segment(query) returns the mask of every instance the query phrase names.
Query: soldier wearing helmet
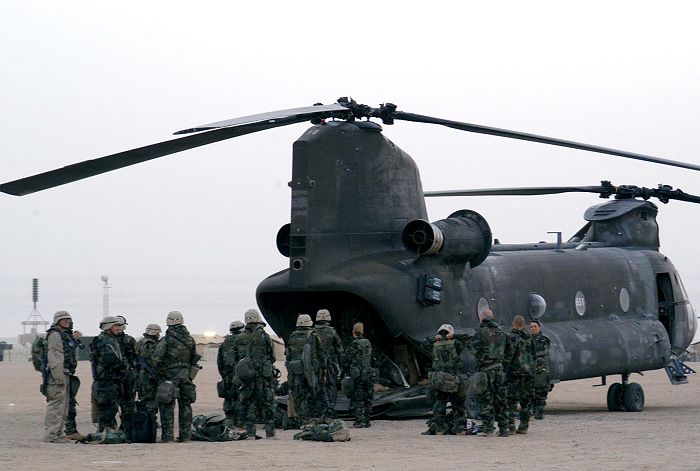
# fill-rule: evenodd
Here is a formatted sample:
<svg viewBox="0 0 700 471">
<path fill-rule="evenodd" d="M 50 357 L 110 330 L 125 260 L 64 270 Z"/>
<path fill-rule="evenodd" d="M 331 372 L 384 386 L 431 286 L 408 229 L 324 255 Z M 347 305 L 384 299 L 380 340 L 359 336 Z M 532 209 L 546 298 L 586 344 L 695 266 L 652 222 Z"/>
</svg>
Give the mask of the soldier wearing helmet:
<svg viewBox="0 0 700 471">
<path fill-rule="evenodd" d="M 309 338 L 310 349 L 308 356 L 311 364 L 304 367 L 312 366 L 314 370 L 313 375 L 317 380 L 318 384 L 311 413 L 316 417 L 335 417 L 335 405 L 337 398 L 337 383 L 340 372 L 340 362 L 343 355 L 343 348 L 341 340 L 334 327 L 330 325 L 331 315 L 328 309 L 319 309 L 316 315 L 316 323 Z"/>
<path fill-rule="evenodd" d="M 305 374 L 303 355 L 305 346 L 312 331 L 313 322 L 308 314 L 299 314 L 296 323 L 297 328 L 290 336 L 286 343 L 285 356 L 285 365 L 288 374 L 287 381 L 289 388 L 289 398 L 287 412 L 287 428 L 297 428 L 311 418 L 311 407 L 313 406 L 314 392 Z"/>
<path fill-rule="evenodd" d="M 515 315 L 512 320 L 512 329 L 510 335 L 510 342 L 509 357 L 504 359 L 504 367 L 506 374 L 507 396 L 509 411 L 509 433 L 526 434 L 528 430 L 534 396 L 534 361 L 535 347 L 530 330 L 522 315 Z M 519 415 L 519 424 L 517 430 L 515 426 L 515 416 Z M 520 414 L 517 413 L 518 404 L 520 404 Z"/>
<path fill-rule="evenodd" d="M 241 385 L 239 390 L 241 406 L 241 411 L 247 434 L 249 439 L 255 439 L 256 430 L 257 410 L 261 412 L 265 425 L 266 437 L 270 438 L 275 436 L 275 421 L 274 386 L 275 378 L 273 365 L 275 360 L 274 348 L 271 339 L 264 329 L 264 325 L 260 312 L 256 309 L 250 309 L 245 312 L 244 318 L 246 324 L 244 330 L 236 340 L 234 346 L 237 377 L 241 380 Z"/>
<path fill-rule="evenodd" d="M 72 319 L 68 311 L 57 311 L 54 316 L 52 326 L 48 329 L 45 341 L 46 356 L 43 387 L 46 395 L 45 427 L 44 440 L 48 442 L 63 443 L 71 440 L 64 433 L 64 423 L 71 439 L 77 439 L 82 437 L 75 428 L 75 406 L 72 416 L 68 414 L 70 401 L 75 399 L 79 382 L 74 373 L 77 365 L 76 346 L 76 339 L 71 332 Z"/>
<path fill-rule="evenodd" d="M 465 347 L 460 341 L 454 338 L 454 327 L 449 324 L 443 324 L 438 328 L 435 338 L 432 355 L 433 359 L 432 368 L 430 375 L 430 397 L 433 402 L 433 418 L 428 430 L 423 434 L 432 435 L 443 435 L 448 434 L 465 435 L 465 415 L 466 385 L 466 376 L 463 377 L 463 365 L 459 355 Z M 453 413 L 447 414 L 448 403 Z"/>
<path fill-rule="evenodd" d="M 133 337 L 125 332 L 126 328 L 128 324 L 124 316 L 118 315 L 116 317 L 122 324 L 122 329 L 116 336 L 118 342 L 124 359 L 128 366 L 126 374 L 124 378 L 122 392 L 119 398 L 119 404 L 121 423 L 120 428 L 124 431 L 128 441 L 131 441 L 133 431 L 132 418 L 135 411 L 135 403 L 137 388 L 137 381 L 138 377 L 137 368 L 136 341 Z"/>
<path fill-rule="evenodd" d="M 159 402 L 162 426 L 161 442 L 170 442 L 174 440 L 174 410 L 176 399 L 178 404 L 179 428 L 178 442 L 189 442 L 191 433 L 192 413 L 191 405 L 196 399 L 196 389 L 192 380 L 194 376 L 193 372 L 196 368 L 200 357 L 196 352 L 196 345 L 184 323 L 183 315 L 178 311 L 170 311 L 166 318 L 167 331 L 164 337 L 157 344 L 151 358 L 151 364 L 159 373 L 162 381 L 171 381 L 179 390 L 179 396 L 173 395 L 167 398 L 167 402 Z"/>
<path fill-rule="evenodd" d="M 150 362 L 161 332 L 161 327 L 157 324 L 148 324 L 142 338 L 136 343 L 136 365 L 138 373 L 137 388 L 139 400 L 143 403 L 147 412 L 154 415 L 157 414 L 158 408 L 156 400 L 156 393 L 158 385 L 158 379 L 157 372 L 150 366 Z"/>
<path fill-rule="evenodd" d="M 360 321 L 353 325 L 352 333 L 353 339 L 343 357 L 343 368 L 346 374 L 348 398 L 351 402 L 351 407 L 354 417 L 354 427 L 359 428 L 370 427 L 370 416 L 372 407 L 371 403 L 375 379 L 376 381 L 378 374 L 376 369 L 372 367 L 372 347 L 370 341 L 364 337 L 364 325 Z"/>
<path fill-rule="evenodd" d="M 124 356 L 118 341 L 117 336 L 122 330 L 123 325 L 122 320 L 114 316 L 105 316 L 100 323 L 101 333 L 94 339 L 91 345 L 91 359 L 93 366 L 93 373 L 94 379 L 93 392 L 97 410 L 98 431 L 102 432 L 106 428 L 117 429 L 116 417 L 119 405 L 119 399 L 122 393 L 124 380 L 129 366 Z"/>
<path fill-rule="evenodd" d="M 217 365 L 219 373 L 222 379 L 219 394 L 224 399 L 223 408 L 225 413 L 230 427 L 240 427 L 242 424 L 241 410 L 238 391 L 240 383 L 235 376 L 235 349 L 234 351 L 235 342 L 244 327 L 243 321 L 235 320 L 230 323 L 229 329 L 230 333 L 226 336 L 217 353 Z"/>
</svg>

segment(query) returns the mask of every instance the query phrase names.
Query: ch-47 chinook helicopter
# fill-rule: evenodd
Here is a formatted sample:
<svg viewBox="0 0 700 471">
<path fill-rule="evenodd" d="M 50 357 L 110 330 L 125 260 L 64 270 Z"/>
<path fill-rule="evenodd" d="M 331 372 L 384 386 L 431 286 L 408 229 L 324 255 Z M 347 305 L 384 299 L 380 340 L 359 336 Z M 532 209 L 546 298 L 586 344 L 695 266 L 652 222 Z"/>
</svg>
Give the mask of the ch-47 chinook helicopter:
<svg viewBox="0 0 700 471">
<path fill-rule="evenodd" d="M 440 324 L 451 323 L 459 333 L 478 328 L 478 312 L 490 308 L 500 322 L 507 325 L 518 312 L 542 321 L 544 333 L 551 339 L 550 364 L 552 382 L 595 377 L 622 376 L 608 391 L 609 410 L 641 411 L 645 401 L 640 384 L 628 382 L 630 374 L 665 367 L 673 384 L 687 382 L 686 375 L 693 372 L 677 358 L 691 344 L 697 321 L 676 269 L 659 250 L 657 206 L 647 200 L 652 196 L 667 204 L 670 199 L 699 203 L 700 198 L 662 185 L 654 189 L 603 183 L 599 186 L 445 191 L 424 193 L 417 168 L 411 157 L 383 135 L 381 125 L 370 120 L 375 117 L 387 126 L 399 120 L 443 125 L 454 129 L 573 148 L 700 171 L 697 165 L 541 136 L 401 112 L 392 103 L 373 108 L 342 97 L 337 103 L 278 111 L 213 123 L 176 132 L 187 136 L 83 162 L 0 185 L 0 191 L 14 195 L 24 195 L 174 153 L 247 134 L 307 121 L 313 124 L 293 145 L 290 222 L 282 226 L 277 237 L 278 250 L 289 259 L 289 267 L 264 279 L 257 288 L 257 301 L 270 327 L 285 340 L 294 329 L 297 314 L 327 307 L 339 332 L 347 335 L 353 322 L 364 321 L 365 330 L 378 352 L 383 375 L 397 386 L 374 400 L 374 412 L 391 417 L 413 415 L 426 405 L 422 384 L 431 361 L 424 342 Z M 467 209 L 456 211 L 445 219 L 429 223 L 424 198 L 453 195 L 538 195 L 579 191 L 616 198 L 585 211 L 586 224 L 564 243 L 495 244 L 488 223 L 480 214 Z M 473 367 L 473 359 L 467 353 L 463 359 L 467 368 Z M 348 405 L 339 400 L 339 412 Z"/>
</svg>

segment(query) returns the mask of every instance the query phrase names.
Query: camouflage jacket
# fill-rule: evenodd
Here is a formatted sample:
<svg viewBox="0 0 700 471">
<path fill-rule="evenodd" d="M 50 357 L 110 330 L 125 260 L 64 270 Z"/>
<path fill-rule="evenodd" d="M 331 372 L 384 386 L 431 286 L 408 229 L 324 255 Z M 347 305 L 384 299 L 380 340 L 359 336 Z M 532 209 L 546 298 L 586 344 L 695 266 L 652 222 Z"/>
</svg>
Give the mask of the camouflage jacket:
<svg viewBox="0 0 700 471">
<path fill-rule="evenodd" d="M 127 365 L 120 348 L 118 340 L 114 335 L 103 331 L 93 340 L 91 348 L 91 360 L 94 366 L 95 381 L 115 381 L 122 382 L 127 371 Z"/>
<path fill-rule="evenodd" d="M 229 377 L 235 375 L 235 344 L 236 340 L 240 335 L 240 331 L 238 332 L 227 334 L 217 353 L 217 366 L 219 374 L 223 378 Z"/>
<path fill-rule="evenodd" d="M 257 369 L 259 369 L 266 365 L 271 365 L 275 362 L 274 347 L 269 336 L 265 331 L 262 324 L 250 323 L 245 326 L 243 331 L 234 343 L 234 360 L 236 363 L 242 359 L 248 357 L 252 359 L 255 364 Z"/>
<path fill-rule="evenodd" d="M 548 370 L 549 351 L 550 343 L 550 339 L 541 333 L 533 336 L 534 348 L 534 367 L 536 372 L 539 372 Z"/>
<path fill-rule="evenodd" d="M 534 372 L 534 345 L 531 333 L 526 329 L 512 329 L 510 336 L 511 349 L 510 350 L 510 359 L 505 361 L 509 364 L 507 373 L 512 376 L 531 376 Z"/>
<path fill-rule="evenodd" d="M 303 356 L 303 350 L 312 332 L 311 327 L 299 327 L 289 337 L 285 351 L 285 357 L 287 362 L 297 360 L 301 360 Z"/>
<path fill-rule="evenodd" d="M 129 366 L 129 368 L 135 368 L 137 362 L 136 345 L 136 341 L 133 337 L 123 332 L 116 335 L 116 338 L 119 343 L 124 359 Z"/>
<path fill-rule="evenodd" d="M 137 359 L 136 362 L 137 368 L 142 375 L 157 376 L 155 370 L 150 365 L 150 359 L 153 354 L 158 341 L 157 337 L 153 335 L 144 334 L 144 337 L 137 342 L 135 350 Z"/>
<path fill-rule="evenodd" d="M 453 374 L 457 374 L 463 372 L 463 364 L 459 356 L 463 349 L 463 345 L 459 340 L 453 339 L 443 339 L 441 340 L 437 340 L 433 345 L 433 357 L 432 370 L 445 372 Z"/>
<path fill-rule="evenodd" d="M 351 368 L 356 368 L 363 378 L 369 379 L 371 375 L 372 347 L 370 341 L 361 336 L 354 338 L 354 339 L 345 352 L 342 362 L 343 364 L 343 369 L 347 372 L 349 372 Z"/>
<path fill-rule="evenodd" d="M 182 380 L 189 381 L 189 370 L 195 349 L 195 342 L 184 325 L 172 325 L 167 328 L 165 336 L 158 342 L 151 357 L 151 365 L 156 368 L 162 378 L 169 380 L 174 380 L 178 379 Z"/>
<path fill-rule="evenodd" d="M 510 342 L 508 336 L 494 320 L 490 319 L 486 319 L 481 322 L 479 329 L 469 341 L 468 346 L 471 352 L 475 355 L 477 362 L 477 369 L 482 371 L 495 365 L 502 365 L 507 368 L 507 361 L 512 355 Z M 502 364 L 506 358 L 506 365 Z"/>
<path fill-rule="evenodd" d="M 324 324 L 317 324 L 313 329 L 309 338 L 309 342 L 314 342 L 313 349 L 318 363 L 316 368 L 337 369 L 343 354 L 343 350 L 342 343 L 339 336 L 336 331 L 332 326 Z"/>
</svg>

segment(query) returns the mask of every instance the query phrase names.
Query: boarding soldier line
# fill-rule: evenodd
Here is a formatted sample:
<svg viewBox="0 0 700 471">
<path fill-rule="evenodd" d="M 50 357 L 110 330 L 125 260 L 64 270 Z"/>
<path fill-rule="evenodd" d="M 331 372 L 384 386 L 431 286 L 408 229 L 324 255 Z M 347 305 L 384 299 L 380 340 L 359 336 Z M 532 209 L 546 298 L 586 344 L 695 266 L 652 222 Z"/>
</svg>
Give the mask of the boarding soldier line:
<svg viewBox="0 0 700 471">
<path fill-rule="evenodd" d="M 217 441 L 263 438 L 257 434 L 256 424 L 263 424 L 266 438 L 272 438 L 280 425 L 275 397 L 277 391 L 287 394 L 286 416 L 280 426 L 286 429 L 303 429 L 293 438 L 327 441 L 343 441 L 351 439 L 342 421 L 336 417 L 335 407 L 339 391 L 348 399 L 355 429 L 371 426 L 372 398 L 379 377 L 371 341 L 364 337 L 364 324 L 358 321 L 352 325 L 352 339 L 345 347 L 331 322 L 331 312 L 320 308 L 313 319 L 310 314 L 298 314 L 295 330 L 286 341 L 285 364 L 288 373 L 286 388 L 277 389 L 280 373 L 275 367 L 274 348 L 258 309 L 247 310 L 242 321 L 231 321 L 230 331 L 219 348 L 216 365 L 221 379 L 215 388 L 223 401 L 223 413 L 196 417 L 193 424 L 192 405 L 196 400 L 195 377 L 201 368 L 195 344 L 179 311 L 168 312 L 164 336 L 158 324 L 149 324 L 139 342 L 124 331 L 128 324 L 123 316 L 106 316 L 100 323 L 101 332 L 90 345 L 92 369 L 92 420 L 98 431 L 84 436 L 77 431 L 75 399 L 80 383 L 75 373 L 81 332 L 74 331 L 69 312 L 58 311 L 43 343 L 37 341 L 32 353 L 36 368 L 42 372 L 42 392 L 47 398 L 44 441 L 58 443 L 77 441 L 96 443 L 155 442 L 160 414 L 161 442 L 200 440 Z M 479 313 L 480 328 L 472 335 L 456 333 L 451 325 L 442 323 L 433 339 L 425 339 L 432 352 L 432 367 L 428 375 L 427 395 L 434 407 L 424 435 L 494 435 L 498 423 L 498 437 L 528 433 L 531 417 L 542 419 L 550 386 L 548 370 L 549 339 L 541 333 L 540 322 L 515 315 L 510 333 L 503 330 L 489 309 Z M 466 402 L 469 393 L 480 402 L 479 426 L 467 418 Z M 476 358 L 476 370 L 468 372 L 459 356 L 465 349 Z M 175 438 L 175 403 L 178 407 L 178 434 Z"/>
</svg>

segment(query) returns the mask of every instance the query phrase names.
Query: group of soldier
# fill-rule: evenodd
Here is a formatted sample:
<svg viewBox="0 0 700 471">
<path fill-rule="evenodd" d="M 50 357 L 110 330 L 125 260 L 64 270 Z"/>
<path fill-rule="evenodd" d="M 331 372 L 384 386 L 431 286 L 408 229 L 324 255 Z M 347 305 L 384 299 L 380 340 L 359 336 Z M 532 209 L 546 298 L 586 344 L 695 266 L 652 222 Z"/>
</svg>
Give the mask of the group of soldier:
<svg viewBox="0 0 700 471">
<path fill-rule="evenodd" d="M 296 330 L 290 335 L 286 345 L 285 358 L 288 393 L 286 428 L 296 428 L 316 420 L 329 420 L 335 418 L 335 404 L 337 399 L 338 383 L 343 373 L 348 373 L 344 382 L 345 392 L 350 400 L 355 419 L 354 427 L 369 427 L 373 384 L 371 361 L 372 352 L 369 340 L 365 339 L 363 323 L 356 323 L 353 327 L 353 340 L 345 352 L 339 335 L 331 325 L 331 313 L 326 309 L 320 309 L 316 314 L 316 326 L 309 314 L 299 314 L 296 321 Z M 230 325 L 230 332 L 219 349 L 217 360 L 218 369 L 222 379 L 217 386 L 218 393 L 224 400 L 223 407 L 231 426 L 243 426 L 248 437 L 255 436 L 255 422 L 260 420 L 265 423 L 266 437 L 273 437 L 275 432 L 275 380 L 279 375 L 274 368 L 274 353 L 271 341 L 265 332 L 257 311 L 251 310 L 246 313 L 246 325 L 234 320 Z"/>
<path fill-rule="evenodd" d="M 482 422 L 478 435 L 487 437 L 495 433 L 494 418 L 499 427 L 498 436 L 506 437 L 513 433 L 524 434 L 528 432 L 530 417 L 534 414 L 535 419 L 543 419 L 547 395 L 550 390 L 548 368 L 549 339 L 541 333 L 540 322 L 535 319 L 528 326 L 523 316 L 517 315 L 513 318 L 511 334 L 506 333 L 494 319 L 493 313 L 488 309 L 479 314 L 480 323 L 478 331 L 472 336 L 456 336 L 453 327 L 447 323 L 440 326 L 434 339 L 432 371 L 430 375 L 430 394 L 433 401 L 433 418 L 425 435 L 443 435 L 447 434 L 464 435 L 468 433 L 465 406 L 469 390 L 475 395 L 482 407 L 479 416 Z M 459 354 L 466 348 L 476 357 L 476 372 L 468 377 Z M 451 414 L 447 413 L 447 404 L 451 405 Z M 516 429 L 516 416 L 520 420 Z"/>
<path fill-rule="evenodd" d="M 511 334 L 506 333 L 495 320 L 492 312 L 488 310 L 479 313 L 480 325 L 474 336 L 456 335 L 451 324 L 442 324 L 432 342 L 433 362 L 430 377 L 430 397 L 433 402 L 433 418 L 425 435 L 467 434 L 465 403 L 468 391 L 476 395 L 482 406 L 480 436 L 491 436 L 495 431 L 494 420 L 499 424 L 499 436 L 527 433 L 531 416 L 541 420 L 549 389 L 548 360 L 549 340 L 540 331 L 540 321 L 532 320 L 528 326 L 522 316 L 513 317 Z M 194 340 L 185 326 L 182 313 L 173 311 L 167 314 L 165 335 L 161 338 L 161 328 L 156 324 L 149 324 L 139 342 L 125 332 L 126 320 L 123 316 L 106 316 L 100 323 L 100 333 L 91 344 L 93 422 L 98 424 L 98 431 L 122 430 L 128 442 L 134 437 L 134 416 L 138 409 L 152 418 L 154 428 L 158 411 L 162 427 L 161 442 L 174 441 L 174 408 L 177 400 L 179 421 L 179 442 L 189 442 L 196 391 L 193 381 L 200 367 Z M 352 327 L 352 341 L 345 350 L 327 309 L 316 312 L 315 326 L 309 314 L 298 314 L 295 332 L 289 336 L 285 352 L 288 392 L 286 428 L 295 428 L 313 421 L 333 420 L 339 384 L 350 401 L 355 427 L 369 427 L 374 385 L 378 371 L 372 367 L 372 345 L 364 336 L 364 325 L 358 322 Z M 235 320 L 218 352 L 217 365 L 222 379 L 217 386 L 230 427 L 244 427 L 249 438 L 256 438 L 256 423 L 264 423 L 266 437 L 275 437 L 275 387 L 279 373 L 275 367 L 274 348 L 259 311 L 250 308 L 244 315 L 245 324 Z M 58 310 L 45 340 L 42 393 L 47 397 L 44 440 L 57 443 L 83 439 L 76 427 L 76 396 L 80 383 L 76 375 L 77 348 L 81 347 L 80 332 L 74 331 L 70 313 Z M 476 372 L 468 377 L 459 354 L 466 348 L 476 357 Z"/>
</svg>

